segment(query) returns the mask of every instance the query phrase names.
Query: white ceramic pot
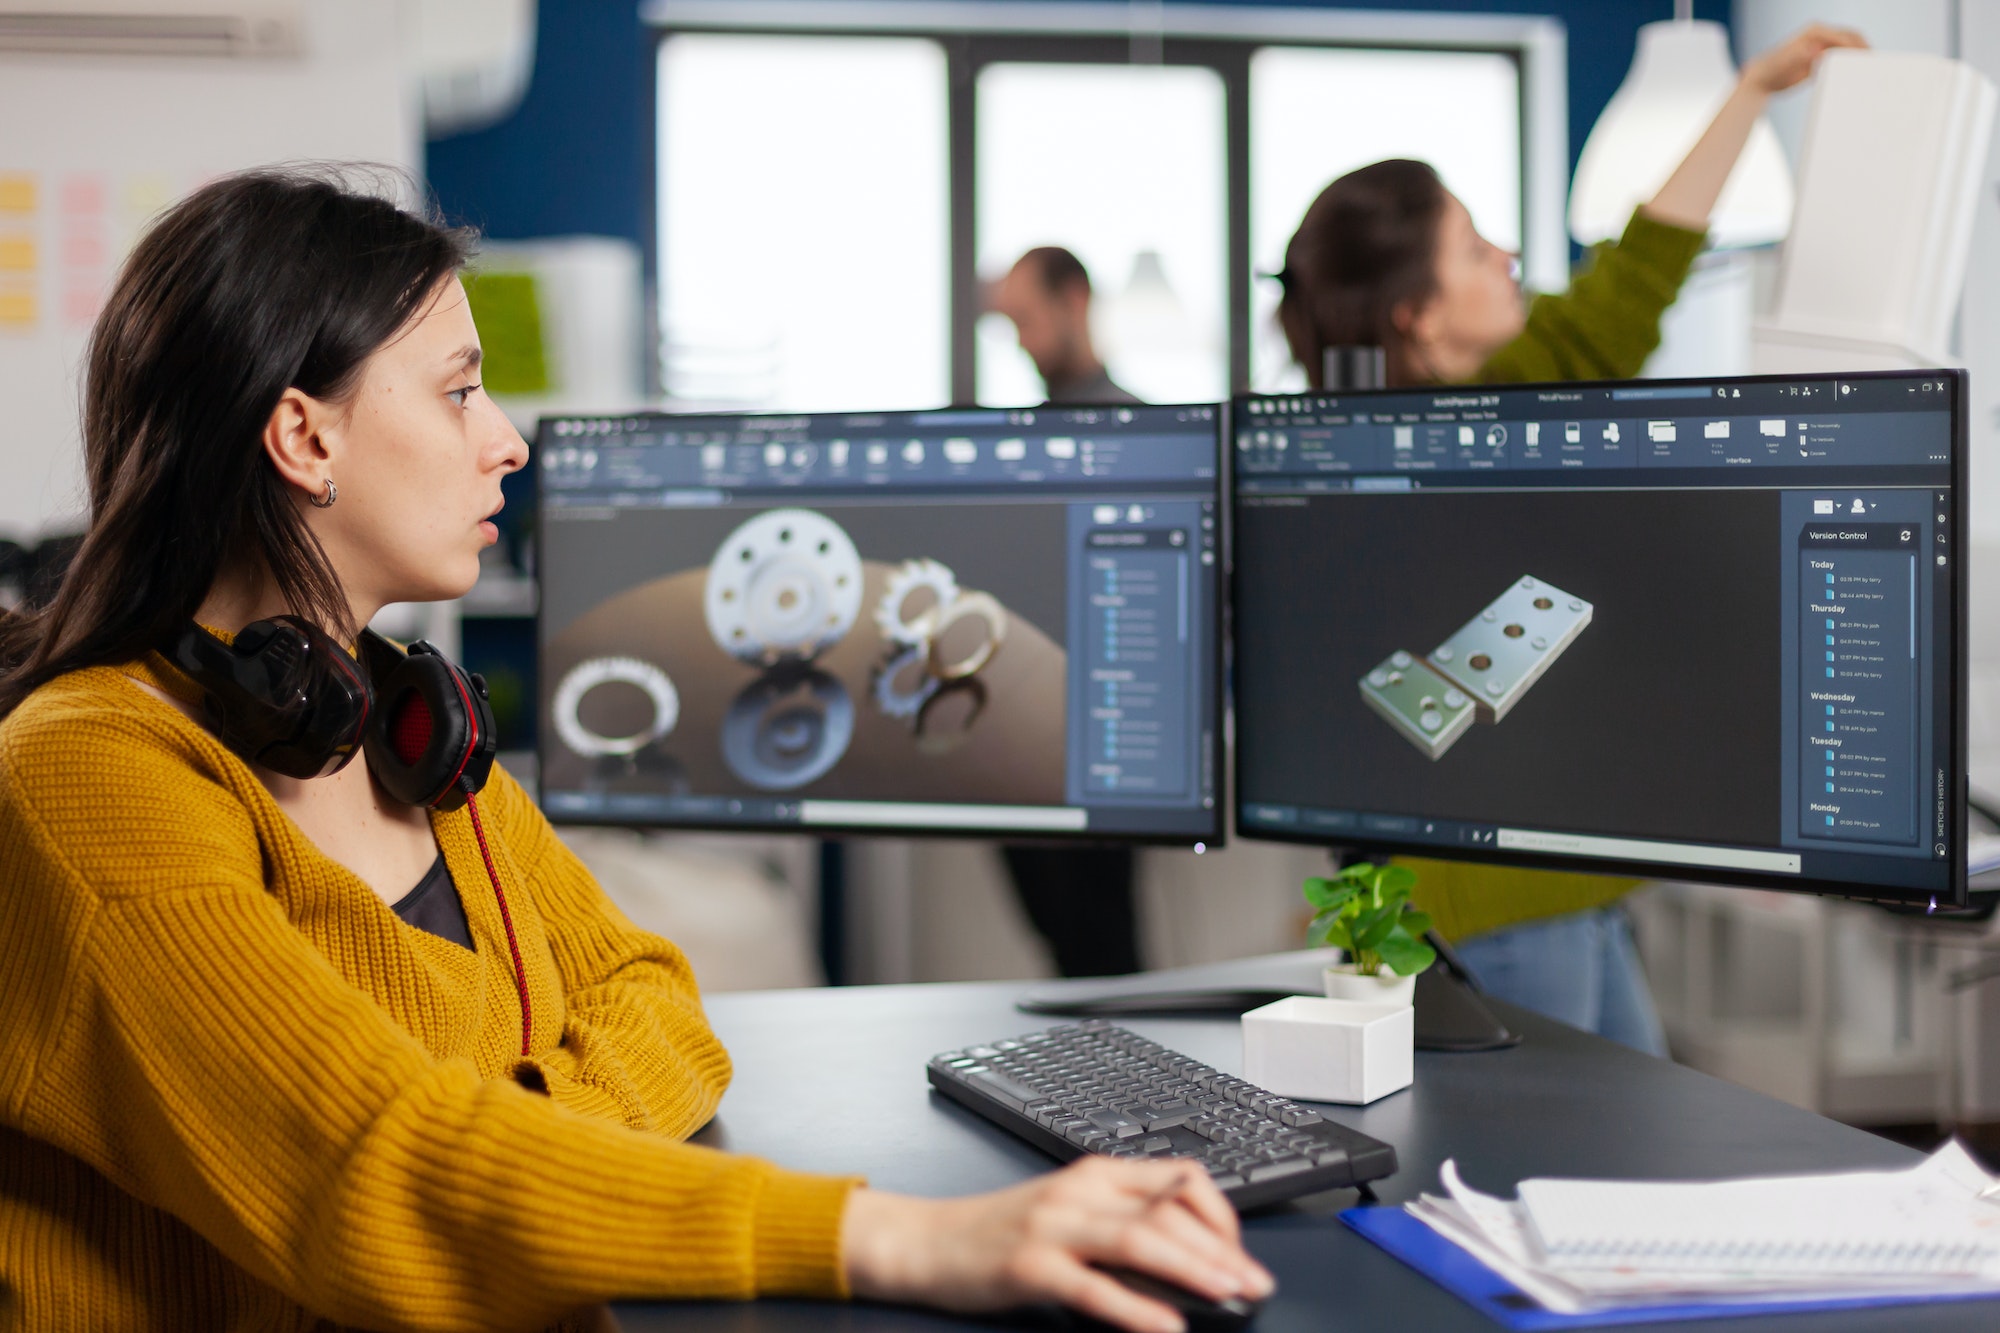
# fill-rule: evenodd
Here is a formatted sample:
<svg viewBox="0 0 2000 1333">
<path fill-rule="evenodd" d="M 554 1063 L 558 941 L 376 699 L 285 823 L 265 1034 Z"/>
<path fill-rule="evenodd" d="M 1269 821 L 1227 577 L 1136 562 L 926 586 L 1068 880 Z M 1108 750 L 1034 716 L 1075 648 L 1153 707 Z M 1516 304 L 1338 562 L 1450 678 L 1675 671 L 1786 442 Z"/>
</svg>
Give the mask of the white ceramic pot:
<svg viewBox="0 0 2000 1333">
<path fill-rule="evenodd" d="M 1412 1084 L 1413 1078 L 1414 1008 L 1404 1003 L 1359 1003 L 1308 996 L 1293 996 L 1243 1014 L 1244 1078 L 1279 1095 L 1307 1100 L 1364 1105 Z"/>
<path fill-rule="evenodd" d="M 1353 964 L 1337 964 L 1323 968 L 1323 981 L 1326 998 L 1364 1003 L 1414 1005 L 1415 976 L 1400 976 L 1385 968 L 1378 975 L 1369 976 L 1359 973 Z"/>
</svg>

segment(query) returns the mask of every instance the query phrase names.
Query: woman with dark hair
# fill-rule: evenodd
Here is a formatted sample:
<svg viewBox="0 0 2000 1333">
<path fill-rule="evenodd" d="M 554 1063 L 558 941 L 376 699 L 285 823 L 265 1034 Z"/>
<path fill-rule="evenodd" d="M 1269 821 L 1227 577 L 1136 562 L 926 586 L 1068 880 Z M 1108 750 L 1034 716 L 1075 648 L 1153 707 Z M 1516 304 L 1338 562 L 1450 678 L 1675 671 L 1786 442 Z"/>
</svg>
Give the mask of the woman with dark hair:
<svg viewBox="0 0 2000 1333">
<path fill-rule="evenodd" d="M 1635 211 L 1620 241 L 1599 247 L 1567 292 L 1523 302 L 1514 256 L 1480 237 L 1467 210 L 1425 162 L 1382 161 L 1337 178 L 1313 201 L 1286 250 L 1279 318 L 1293 354 L 1312 385 L 1321 385 L 1326 348 L 1380 346 L 1390 386 L 1630 378 L 1658 345 L 1660 325 L 1704 243 L 1708 218 L 1771 95 L 1805 81 L 1827 49 L 1867 45 L 1857 32 L 1814 24 L 1743 66 L 1738 84 L 1702 137 L 1650 202 Z M 1666 1043 L 1623 914 L 1609 907 L 1634 886 L 1630 880 L 1424 861 L 1418 865 L 1420 903 L 1488 988 L 1503 998 L 1658 1055 Z"/>
<path fill-rule="evenodd" d="M 1660 317 L 1674 301 L 1704 240 L 1710 214 L 1771 96 L 1804 82 L 1828 49 L 1868 45 L 1858 32 L 1814 24 L 1744 65 L 1735 89 L 1700 139 L 1651 201 L 1638 209 L 1617 244 L 1600 246 L 1567 292 L 1523 302 L 1514 256 L 1480 235 L 1470 214 L 1427 163 L 1396 159 L 1353 170 L 1318 193 L 1286 248 L 1277 319 L 1308 382 L 1317 388 L 1327 347 L 1379 347 L 1385 350 L 1390 384 L 1492 384 L 1571 379 L 1625 379 L 1637 374 L 1660 340 Z"/>
<path fill-rule="evenodd" d="M 533 1328 L 615 1297 L 861 1296 L 974 1310 L 1056 1299 L 1133 1330 L 1173 1333 L 1179 1316 L 1106 1276 L 1094 1260 L 1146 1270 L 1214 1297 L 1267 1294 L 1271 1279 L 1241 1249 L 1233 1212 L 1202 1172 L 1168 1164 L 1090 1161 L 997 1194 L 957 1200 L 907 1199 L 683 1143 L 714 1111 L 731 1072 L 680 951 L 626 922 L 504 771 L 478 781 L 476 679 L 362 630 L 385 603 L 458 597 L 474 583 L 507 473 L 526 464 L 527 446 L 479 387 L 480 345 L 458 276 L 472 240 L 320 173 L 265 171 L 218 180 L 165 213 L 126 263 L 91 338 L 84 415 L 90 519 L 81 549 L 53 599 L 0 630 L 0 1328 Z M 409 766 L 452 744 L 459 755 L 435 795 L 411 796 Z M 321 723 L 383 709 L 364 747 Z M 255 720 L 298 723 L 284 744 L 250 749 Z M 394 685 L 428 672 L 456 695 Z"/>
</svg>

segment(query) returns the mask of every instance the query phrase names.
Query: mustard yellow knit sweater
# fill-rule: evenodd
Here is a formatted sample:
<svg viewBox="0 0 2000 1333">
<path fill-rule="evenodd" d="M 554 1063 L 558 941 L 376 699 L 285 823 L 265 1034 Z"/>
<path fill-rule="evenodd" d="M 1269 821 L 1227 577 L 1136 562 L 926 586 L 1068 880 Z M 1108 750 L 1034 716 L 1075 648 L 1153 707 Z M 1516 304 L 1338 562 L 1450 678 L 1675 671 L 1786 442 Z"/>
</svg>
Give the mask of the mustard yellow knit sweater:
<svg viewBox="0 0 2000 1333">
<path fill-rule="evenodd" d="M 839 1222 L 851 1181 L 808 1176 L 680 1142 L 713 1114 L 731 1072 L 680 952 L 622 918 L 517 784 L 497 769 L 479 804 L 525 960 L 534 1054 L 521 1057 L 521 1012 L 505 934 L 466 810 L 432 816 L 435 835 L 462 896 L 476 952 L 402 923 L 369 887 L 309 843 L 247 766 L 200 727 L 132 682 L 174 687 L 146 664 L 81 670 L 43 686 L 0 725 L 0 1330 L 304 1329 L 328 1323 L 386 1329 L 538 1328 L 610 1297 L 840 1296 Z"/>
</svg>

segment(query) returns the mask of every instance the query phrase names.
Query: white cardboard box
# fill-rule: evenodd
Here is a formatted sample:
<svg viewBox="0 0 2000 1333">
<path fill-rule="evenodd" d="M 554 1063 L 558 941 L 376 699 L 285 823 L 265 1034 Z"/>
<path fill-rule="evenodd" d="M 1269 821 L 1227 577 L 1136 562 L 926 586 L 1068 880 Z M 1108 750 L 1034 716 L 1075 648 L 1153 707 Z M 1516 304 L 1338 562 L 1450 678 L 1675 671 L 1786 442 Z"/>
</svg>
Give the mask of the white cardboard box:
<svg viewBox="0 0 2000 1333">
<path fill-rule="evenodd" d="M 1367 1104 L 1413 1083 L 1414 1008 L 1409 1005 L 1367 1003 L 1294 995 L 1242 1015 L 1245 1079 L 1281 1096 L 1312 1101 Z"/>
</svg>

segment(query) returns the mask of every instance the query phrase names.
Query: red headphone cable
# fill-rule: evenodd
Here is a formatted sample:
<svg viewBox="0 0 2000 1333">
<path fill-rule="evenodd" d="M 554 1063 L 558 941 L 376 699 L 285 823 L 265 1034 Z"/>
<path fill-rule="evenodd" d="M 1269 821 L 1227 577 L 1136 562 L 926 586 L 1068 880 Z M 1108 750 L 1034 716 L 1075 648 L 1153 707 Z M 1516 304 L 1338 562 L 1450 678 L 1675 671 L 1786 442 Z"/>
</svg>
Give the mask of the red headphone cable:
<svg viewBox="0 0 2000 1333">
<path fill-rule="evenodd" d="M 530 1057 L 531 1016 L 530 1001 L 522 957 L 510 911 L 489 847 L 475 796 L 468 790 L 466 804 L 489 878 L 496 896 L 510 951 L 521 1011 L 521 1056 Z"/>
</svg>

